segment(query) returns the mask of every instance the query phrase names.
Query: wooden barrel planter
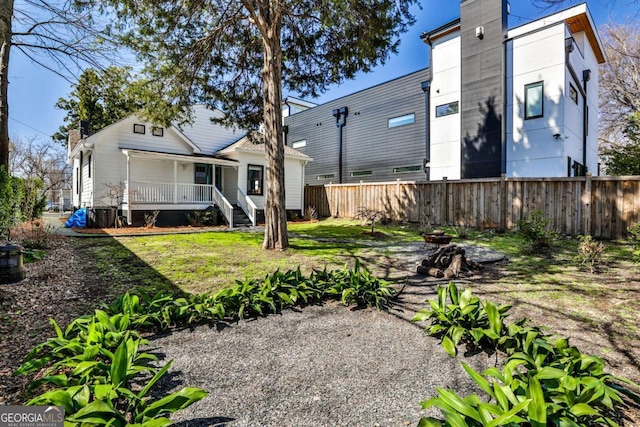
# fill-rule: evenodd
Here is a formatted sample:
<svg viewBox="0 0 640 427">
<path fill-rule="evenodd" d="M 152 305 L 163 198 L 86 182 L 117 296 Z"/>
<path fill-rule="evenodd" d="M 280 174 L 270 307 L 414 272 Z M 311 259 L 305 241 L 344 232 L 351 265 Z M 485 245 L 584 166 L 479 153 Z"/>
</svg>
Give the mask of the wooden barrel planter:
<svg viewBox="0 0 640 427">
<path fill-rule="evenodd" d="M 26 277 L 26 270 L 23 265 L 23 253 L 24 249 L 21 245 L 8 244 L 0 246 L 0 284 L 6 284 L 18 282 L 22 280 Z"/>
</svg>

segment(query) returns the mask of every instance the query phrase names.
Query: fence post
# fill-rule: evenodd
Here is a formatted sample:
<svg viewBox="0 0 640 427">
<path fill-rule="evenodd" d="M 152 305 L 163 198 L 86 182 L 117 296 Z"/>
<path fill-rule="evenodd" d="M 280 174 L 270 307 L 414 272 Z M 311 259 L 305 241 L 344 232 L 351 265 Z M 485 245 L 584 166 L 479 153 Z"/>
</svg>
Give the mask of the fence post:
<svg viewBox="0 0 640 427">
<path fill-rule="evenodd" d="M 443 222 L 444 223 L 440 225 L 446 225 L 449 223 L 448 218 L 449 209 L 448 211 L 449 204 L 448 197 L 448 192 L 447 177 L 443 177 L 443 193 L 444 201 L 442 205 L 444 209 L 444 215 L 441 216 Z"/>
<path fill-rule="evenodd" d="M 591 235 L 591 219 L 592 189 L 592 174 L 588 172 L 585 176 L 585 188 L 584 193 L 581 200 L 582 202 L 582 217 L 583 217 L 581 234 L 586 235 Z"/>
</svg>

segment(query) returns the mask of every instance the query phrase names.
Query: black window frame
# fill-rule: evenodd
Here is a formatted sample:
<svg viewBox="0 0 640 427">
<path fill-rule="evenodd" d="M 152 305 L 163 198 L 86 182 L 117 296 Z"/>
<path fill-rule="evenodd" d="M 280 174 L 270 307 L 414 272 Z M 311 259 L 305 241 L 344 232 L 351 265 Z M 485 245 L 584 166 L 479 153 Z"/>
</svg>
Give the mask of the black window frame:
<svg viewBox="0 0 640 427">
<path fill-rule="evenodd" d="M 248 164 L 247 167 L 247 195 L 262 196 L 264 195 L 264 165 Z M 253 171 L 260 171 L 259 185 L 260 189 L 255 189 L 255 185 L 252 184 L 250 173 L 254 167 Z"/>
<path fill-rule="evenodd" d="M 158 137 L 163 137 L 164 135 L 164 128 L 162 127 L 158 127 L 154 126 L 151 131 L 152 135 Z"/>
<path fill-rule="evenodd" d="M 411 173 L 422 172 L 424 166 L 420 165 L 410 165 L 412 166 L 407 166 L 397 167 L 393 168 L 393 173 L 396 174 L 402 174 Z"/>
<path fill-rule="evenodd" d="M 335 179 L 335 174 L 333 173 L 329 174 L 316 175 L 316 180 L 320 181 L 321 180 L 326 180 Z"/>
<path fill-rule="evenodd" d="M 87 166 L 88 164 L 88 178 L 91 178 L 92 176 L 92 157 L 91 153 L 88 157 Z"/>
<path fill-rule="evenodd" d="M 350 173 L 350 176 L 354 178 L 371 176 L 373 175 L 373 171 L 371 170 L 365 170 L 363 171 L 354 171 Z"/>
<path fill-rule="evenodd" d="M 435 106 L 435 118 L 450 116 L 449 115 L 459 114 L 459 100 Z M 451 107 L 455 105 L 455 108 L 451 108 Z M 447 108 L 443 110 L 443 107 Z"/>
<path fill-rule="evenodd" d="M 146 132 L 146 126 L 143 124 L 133 124 L 133 133 L 138 134 L 145 134 Z"/>
<path fill-rule="evenodd" d="M 524 120 L 530 120 L 539 118 L 544 117 L 544 81 L 537 81 L 539 82 L 530 83 L 525 85 L 524 108 Z M 540 114 L 534 115 L 529 115 L 528 101 L 529 97 L 529 90 L 540 87 Z"/>
</svg>

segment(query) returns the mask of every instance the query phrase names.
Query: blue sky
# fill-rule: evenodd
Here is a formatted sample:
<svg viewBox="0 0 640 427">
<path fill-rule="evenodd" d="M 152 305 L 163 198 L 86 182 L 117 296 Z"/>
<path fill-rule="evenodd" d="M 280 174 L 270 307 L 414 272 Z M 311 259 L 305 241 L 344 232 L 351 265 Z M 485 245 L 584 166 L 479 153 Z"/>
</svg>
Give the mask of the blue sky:
<svg viewBox="0 0 640 427">
<path fill-rule="evenodd" d="M 9 73 L 9 127 L 11 137 L 37 137 L 44 140 L 57 131 L 64 118 L 64 111 L 56 110 L 54 106 L 59 97 L 67 97 L 70 91 L 69 83 L 60 77 L 32 63 L 18 50 L 12 49 Z M 399 54 L 390 58 L 384 66 L 377 67 L 372 73 L 359 75 L 355 80 L 333 87 L 319 98 L 311 101 L 322 103 L 404 75 L 428 66 L 427 48 L 420 39 L 420 34 L 459 17 L 459 4 L 457 0 L 421 0 L 422 10 L 416 7 L 412 10 L 417 19 L 416 23 L 402 38 Z M 640 8 L 640 5 L 631 0 L 588 1 L 589 8 L 597 26 L 610 22 L 632 22 Z M 532 5 L 529 0 L 511 0 L 511 15 L 509 19 L 509 26 L 514 27 L 549 14 L 554 10 L 542 10 Z M 568 1 L 565 6 L 579 3 Z"/>
</svg>

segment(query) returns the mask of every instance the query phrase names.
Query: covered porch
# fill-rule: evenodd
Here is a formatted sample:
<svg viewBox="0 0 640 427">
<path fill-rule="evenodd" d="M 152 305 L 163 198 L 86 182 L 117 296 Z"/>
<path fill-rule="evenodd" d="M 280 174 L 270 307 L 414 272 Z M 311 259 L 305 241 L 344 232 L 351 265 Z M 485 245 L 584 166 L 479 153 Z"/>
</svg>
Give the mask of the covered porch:
<svg viewBox="0 0 640 427">
<path fill-rule="evenodd" d="M 239 163 L 235 161 L 216 157 L 187 155 L 151 152 L 139 150 L 121 149 L 122 153 L 126 156 L 126 180 L 124 184 L 124 190 L 122 208 L 129 224 L 131 224 L 133 211 L 167 210 L 176 211 L 204 210 L 213 205 L 217 205 L 230 227 L 234 227 L 240 213 L 239 209 L 249 219 L 252 225 L 256 224 L 257 208 L 251 200 L 238 186 L 238 171 Z"/>
</svg>

